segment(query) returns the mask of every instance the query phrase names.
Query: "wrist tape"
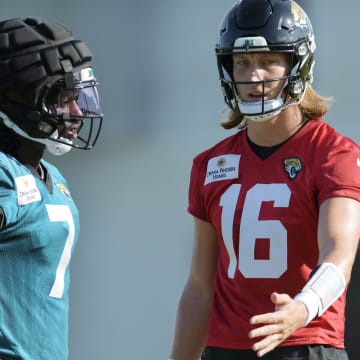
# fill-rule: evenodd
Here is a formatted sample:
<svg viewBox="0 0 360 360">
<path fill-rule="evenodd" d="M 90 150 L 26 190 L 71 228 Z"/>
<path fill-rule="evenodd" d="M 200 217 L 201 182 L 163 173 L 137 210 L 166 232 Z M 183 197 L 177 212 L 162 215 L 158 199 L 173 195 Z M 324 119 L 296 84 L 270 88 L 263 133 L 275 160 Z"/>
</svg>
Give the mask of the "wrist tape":
<svg viewBox="0 0 360 360">
<path fill-rule="evenodd" d="M 304 303 L 308 311 L 308 316 L 305 323 L 305 326 L 316 317 L 322 315 L 341 295 L 344 291 L 346 286 L 346 280 L 341 270 L 335 265 L 331 263 L 322 263 L 312 275 L 300 293 L 297 294 L 294 299 Z"/>
</svg>

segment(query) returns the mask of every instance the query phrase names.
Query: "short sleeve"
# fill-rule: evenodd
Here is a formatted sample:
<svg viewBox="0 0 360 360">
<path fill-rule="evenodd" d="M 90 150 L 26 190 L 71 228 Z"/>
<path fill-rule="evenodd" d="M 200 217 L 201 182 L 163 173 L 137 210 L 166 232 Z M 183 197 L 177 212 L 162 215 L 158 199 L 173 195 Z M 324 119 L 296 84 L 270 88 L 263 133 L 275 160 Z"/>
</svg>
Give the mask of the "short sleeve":
<svg viewBox="0 0 360 360">
<path fill-rule="evenodd" d="M 15 185 L 11 176 L 8 170 L 0 164 L 0 205 L 3 211 L 3 215 L 6 219 L 7 224 L 11 223 L 17 216 L 17 199 Z"/>
<path fill-rule="evenodd" d="M 318 195 L 318 203 L 320 205 L 326 200 L 332 197 L 348 197 L 360 201 L 360 148 L 353 142 L 349 139 L 343 137 L 338 139 L 322 158 L 321 162 L 317 167 L 316 172 L 317 186 L 319 190 Z"/>
<path fill-rule="evenodd" d="M 191 171 L 190 178 L 190 182 L 188 196 L 188 212 L 194 216 L 202 220 L 207 221 L 207 217 L 205 207 L 204 208 L 203 190 L 205 175 L 199 166 L 198 162 L 194 159 Z"/>
</svg>

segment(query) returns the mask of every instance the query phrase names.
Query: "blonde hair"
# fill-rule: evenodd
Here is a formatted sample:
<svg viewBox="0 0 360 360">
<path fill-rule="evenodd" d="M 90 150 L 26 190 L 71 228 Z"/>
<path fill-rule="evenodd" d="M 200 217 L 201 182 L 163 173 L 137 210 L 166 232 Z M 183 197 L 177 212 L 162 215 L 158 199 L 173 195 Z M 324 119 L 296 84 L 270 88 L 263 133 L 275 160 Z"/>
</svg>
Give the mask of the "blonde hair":
<svg viewBox="0 0 360 360">
<path fill-rule="evenodd" d="M 304 96 L 301 101 L 297 106 L 299 106 L 303 113 L 305 118 L 310 119 L 317 120 L 323 118 L 327 113 L 333 101 L 333 97 L 324 97 L 320 95 L 315 91 L 311 85 L 308 85 L 306 90 Z M 236 127 L 240 128 L 244 128 L 246 125 L 246 119 L 240 114 L 228 108 L 223 114 L 224 119 L 222 119 L 220 123 L 223 128 L 227 129 L 231 129 Z"/>
</svg>

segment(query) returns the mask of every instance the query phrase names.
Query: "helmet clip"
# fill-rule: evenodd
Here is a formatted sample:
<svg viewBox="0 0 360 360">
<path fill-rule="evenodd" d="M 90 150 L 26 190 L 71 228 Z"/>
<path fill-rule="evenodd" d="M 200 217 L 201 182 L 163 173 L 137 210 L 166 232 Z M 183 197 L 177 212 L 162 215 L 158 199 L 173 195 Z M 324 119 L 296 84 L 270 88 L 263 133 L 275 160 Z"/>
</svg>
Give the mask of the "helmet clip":
<svg viewBox="0 0 360 360">
<path fill-rule="evenodd" d="M 69 89 L 74 87 L 75 85 L 73 70 L 73 67 L 71 62 L 69 59 L 65 59 L 60 62 L 65 73 L 64 76 L 65 88 L 67 88 Z"/>
</svg>

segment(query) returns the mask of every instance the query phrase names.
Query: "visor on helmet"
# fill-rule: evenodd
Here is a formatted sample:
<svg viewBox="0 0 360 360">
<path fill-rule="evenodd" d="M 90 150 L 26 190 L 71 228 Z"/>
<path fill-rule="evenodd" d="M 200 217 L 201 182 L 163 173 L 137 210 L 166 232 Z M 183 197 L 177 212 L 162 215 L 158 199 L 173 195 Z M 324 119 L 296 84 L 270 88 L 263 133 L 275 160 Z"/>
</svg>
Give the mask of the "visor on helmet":
<svg viewBox="0 0 360 360">
<path fill-rule="evenodd" d="M 46 120 L 41 125 L 41 130 L 48 135 L 51 140 L 65 143 L 76 148 L 89 149 L 94 146 L 100 133 L 103 116 L 101 112 L 100 104 L 97 87 L 97 83 L 95 79 L 91 68 L 81 69 L 71 77 L 66 77 L 55 84 L 50 90 L 45 99 L 43 106 L 43 114 Z M 56 132 L 58 136 L 52 136 Z"/>
</svg>

